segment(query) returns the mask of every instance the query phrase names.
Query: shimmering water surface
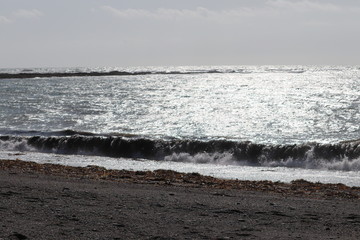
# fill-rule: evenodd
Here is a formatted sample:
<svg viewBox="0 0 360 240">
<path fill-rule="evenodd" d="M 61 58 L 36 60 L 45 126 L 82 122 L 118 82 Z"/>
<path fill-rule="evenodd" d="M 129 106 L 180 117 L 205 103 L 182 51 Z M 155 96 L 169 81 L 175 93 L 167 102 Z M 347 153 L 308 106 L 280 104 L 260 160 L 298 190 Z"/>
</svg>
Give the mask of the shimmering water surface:
<svg viewBox="0 0 360 240">
<path fill-rule="evenodd" d="M 351 171 L 352 179 L 360 169 L 360 136 L 360 83 L 360 68 L 340 66 L 229 66 L 203 67 L 173 67 L 65 69 L 0 69 L 0 150 L 4 153 L 9 151 L 40 152 L 70 154 L 84 154 L 90 156 L 107 156 L 124 159 L 139 158 L 165 162 L 205 164 L 238 166 L 283 167 L 294 169 L 325 169 L 330 179 L 333 170 Z M 72 76 L 73 73 L 94 73 L 87 76 Z M 41 73 L 57 73 L 52 77 Z M 110 76 L 101 73 L 115 72 Z M 70 74 L 66 76 L 59 76 L 64 73 Z"/>
<path fill-rule="evenodd" d="M 294 66 L 263 66 L 259 67 L 184 67 L 174 70 L 190 72 L 202 71 L 205 73 L 185 74 L 170 74 L 166 75 L 156 74 L 132 76 L 83 77 L 19 79 L 1 79 L 0 131 L 19 130 L 52 131 L 68 129 L 98 133 L 115 133 L 145 135 L 151 137 L 171 137 L 205 139 L 222 138 L 253 141 L 259 143 L 271 143 L 284 144 L 304 142 L 334 142 L 357 139 L 360 135 L 360 128 L 358 122 L 360 118 L 360 86 L 359 82 L 360 70 L 355 67 L 316 67 Z M 160 68 L 149 68 L 154 72 L 164 70 Z M 207 73 L 216 69 L 219 73 Z"/>
</svg>

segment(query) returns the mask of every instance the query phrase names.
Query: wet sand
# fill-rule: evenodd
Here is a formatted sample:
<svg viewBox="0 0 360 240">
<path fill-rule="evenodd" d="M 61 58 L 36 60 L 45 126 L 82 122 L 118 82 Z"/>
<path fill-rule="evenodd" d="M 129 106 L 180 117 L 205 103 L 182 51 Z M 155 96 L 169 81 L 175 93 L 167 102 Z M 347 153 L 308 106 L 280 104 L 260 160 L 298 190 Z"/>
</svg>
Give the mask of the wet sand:
<svg viewBox="0 0 360 240">
<path fill-rule="evenodd" d="M 341 184 L 318 184 L 299 180 L 288 184 L 265 181 L 258 182 L 221 180 L 196 174 L 184 174 L 171 171 L 139 172 L 108 170 L 93 166 L 81 168 L 18 161 L 0 160 L 0 239 L 360 239 L 360 189 L 347 187 Z"/>
</svg>

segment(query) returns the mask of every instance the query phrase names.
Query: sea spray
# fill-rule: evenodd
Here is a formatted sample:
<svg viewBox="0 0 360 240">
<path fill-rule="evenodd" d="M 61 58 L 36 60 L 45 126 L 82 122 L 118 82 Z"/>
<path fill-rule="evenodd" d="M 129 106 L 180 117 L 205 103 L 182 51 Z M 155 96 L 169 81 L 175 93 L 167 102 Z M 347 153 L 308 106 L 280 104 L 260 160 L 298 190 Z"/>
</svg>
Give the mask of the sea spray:
<svg viewBox="0 0 360 240">
<path fill-rule="evenodd" d="M 253 166 L 282 167 L 313 169 L 331 169 L 350 171 L 359 171 L 359 160 L 360 156 L 359 145 L 360 141 L 346 142 L 341 142 L 337 144 L 323 144 L 315 143 L 284 145 L 273 145 L 257 144 L 250 142 L 239 142 L 223 140 L 199 141 L 201 140 L 164 140 L 139 137 L 97 136 L 89 136 L 74 135 L 70 136 L 54 136 L 50 137 L 44 136 L 25 137 L 17 136 L 0 136 L 0 149 L 4 151 L 35 151 L 48 153 L 82 155 L 107 156 L 117 158 L 123 158 L 146 159 L 160 161 L 187 162 L 191 163 L 214 164 L 240 165 Z"/>
</svg>

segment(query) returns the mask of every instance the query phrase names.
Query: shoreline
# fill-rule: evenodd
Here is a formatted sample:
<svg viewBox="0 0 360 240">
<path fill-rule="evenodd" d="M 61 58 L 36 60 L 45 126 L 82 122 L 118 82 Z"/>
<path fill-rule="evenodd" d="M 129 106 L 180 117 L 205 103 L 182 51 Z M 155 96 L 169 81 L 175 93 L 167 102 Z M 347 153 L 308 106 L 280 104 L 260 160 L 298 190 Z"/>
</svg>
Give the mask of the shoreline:
<svg viewBox="0 0 360 240">
<path fill-rule="evenodd" d="M 141 171 L 121 170 L 116 170 L 108 169 L 94 165 L 90 165 L 86 167 L 77 167 L 55 164 L 42 164 L 19 160 L 8 160 L 0 159 L 0 170 L 9 172 L 20 173 L 42 174 L 73 178 L 88 179 L 121 182 L 143 184 L 149 184 L 199 188 L 226 189 L 231 189 L 245 191 L 253 191 L 278 194 L 286 196 L 287 195 L 318 198 L 360 199 L 360 187 L 350 187 L 340 183 L 336 184 L 322 183 L 314 183 L 301 179 L 295 180 L 290 183 L 268 181 L 268 180 L 261 181 L 239 180 L 221 179 L 208 176 L 204 176 L 197 173 L 182 173 L 170 170 Z"/>
<path fill-rule="evenodd" d="M 194 174 L 184 174 L 171 171 L 160 170 L 152 172 L 139 172 L 107 170 L 101 167 L 91 166 L 83 168 L 49 164 L 39 164 L 17 160 L 0 160 L 0 239 L 184 239 L 360 239 L 360 221 L 359 188 L 352 188 L 337 184 L 318 184 L 299 180 L 289 184 L 279 183 L 223 180 Z"/>
</svg>

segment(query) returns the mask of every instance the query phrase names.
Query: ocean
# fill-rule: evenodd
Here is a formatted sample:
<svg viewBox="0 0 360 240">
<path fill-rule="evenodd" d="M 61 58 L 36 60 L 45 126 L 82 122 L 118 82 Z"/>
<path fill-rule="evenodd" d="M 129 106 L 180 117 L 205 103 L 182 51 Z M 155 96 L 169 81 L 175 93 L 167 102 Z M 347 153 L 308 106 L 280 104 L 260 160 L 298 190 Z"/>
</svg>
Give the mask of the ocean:
<svg viewBox="0 0 360 240">
<path fill-rule="evenodd" d="M 183 66 L 182 67 L 78 68 L 0 69 L 0 159 L 12 159 L 80 166 L 96 165 L 114 169 L 144 170 L 167 169 L 183 172 L 196 172 L 213 177 L 247 180 L 266 180 L 288 182 L 297 179 L 327 183 L 341 183 L 351 186 L 360 186 L 360 68 L 354 66 Z"/>
</svg>

